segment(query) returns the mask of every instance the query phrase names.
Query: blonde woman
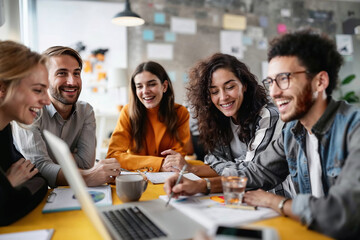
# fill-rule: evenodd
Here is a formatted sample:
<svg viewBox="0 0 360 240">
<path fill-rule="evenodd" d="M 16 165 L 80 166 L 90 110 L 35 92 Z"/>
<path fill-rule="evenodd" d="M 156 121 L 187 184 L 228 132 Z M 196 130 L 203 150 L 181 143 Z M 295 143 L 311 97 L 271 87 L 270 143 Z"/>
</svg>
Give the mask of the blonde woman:
<svg viewBox="0 0 360 240">
<path fill-rule="evenodd" d="M 39 204 L 47 192 L 47 183 L 45 179 L 41 177 L 38 171 L 30 161 L 23 158 L 22 154 L 14 147 L 11 126 L 10 122 L 15 121 L 24 124 L 31 124 L 38 115 L 38 113 L 43 106 L 49 104 L 50 102 L 47 92 L 48 84 L 47 70 L 45 66 L 45 59 L 40 55 L 32 51 L 23 45 L 10 41 L 0 41 L 0 145 L 0 151 L 1 155 L 0 166 L 0 225 L 7 225 L 17 220 L 25 215 Z"/>
</svg>

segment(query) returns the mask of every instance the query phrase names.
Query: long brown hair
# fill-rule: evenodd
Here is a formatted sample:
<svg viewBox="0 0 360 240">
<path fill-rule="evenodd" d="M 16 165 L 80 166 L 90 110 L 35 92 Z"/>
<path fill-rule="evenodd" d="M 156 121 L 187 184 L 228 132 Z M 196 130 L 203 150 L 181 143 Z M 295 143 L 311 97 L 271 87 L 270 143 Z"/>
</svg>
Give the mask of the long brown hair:
<svg viewBox="0 0 360 240">
<path fill-rule="evenodd" d="M 157 63 L 152 61 L 148 61 L 138 65 L 133 74 L 131 78 L 131 91 L 129 105 L 129 112 L 131 128 L 131 134 L 135 142 L 135 147 L 134 145 L 135 152 L 139 152 L 142 149 L 144 136 L 146 133 L 146 117 L 147 115 L 146 108 L 141 102 L 138 98 L 136 94 L 136 88 L 134 80 L 135 76 L 145 71 L 152 73 L 158 77 L 162 85 L 167 79 L 168 83 L 168 86 L 166 91 L 163 95 L 159 105 L 159 109 L 158 116 L 159 121 L 164 123 L 167 127 L 167 131 L 171 137 L 175 137 L 176 140 L 180 141 L 177 132 L 177 128 L 178 118 L 176 110 L 174 106 L 174 93 L 171 81 L 167 74 L 165 70 L 161 65 Z"/>
<path fill-rule="evenodd" d="M 251 73 L 246 65 L 231 55 L 216 53 L 208 58 L 200 61 L 190 70 L 189 77 L 189 83 L 187 87 L 187 97 L 191 108 L 193 108 L 194 116 L 198 121 L 200 137 L 200 141 L 208 151 L 213 151 L 218 144 L 229 144 L 233 137 L 229 119 L 212 103 L 209 89 L 212 81 L 212 74 L 219 69 L 226 69 L 230 71 L 239 79 L 241 83 L 246 89 L 241 107 L 237 113 L 236 120 L 240 127 L 239 139 L 245 143 L 249 142 L 255 130 L 250 128 L 250 124 L 254 123 L 262 107 L 269 101 L 265 90 L 257 81 L 255 76 Z"/>
</svg>

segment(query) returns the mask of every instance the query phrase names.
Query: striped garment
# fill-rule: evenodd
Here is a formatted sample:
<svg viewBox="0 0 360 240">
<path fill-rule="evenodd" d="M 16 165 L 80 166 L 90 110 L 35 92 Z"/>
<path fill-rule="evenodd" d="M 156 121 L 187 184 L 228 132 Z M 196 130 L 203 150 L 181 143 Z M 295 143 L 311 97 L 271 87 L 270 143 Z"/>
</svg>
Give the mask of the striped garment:
<svg viewBox="0 0 360 240">
<path fill-rule="evenodd" d="M 218 146 L 215 150 L 206 155 L 204 161 L 220 175 L 227 176 L 236 176 L 241 175 L 241 171 L 239 171 L 239 165 L 245 161 L 252 161 L 256 155 L 265 150 L 269 143 L 279 137 L 284 124 L 280 119 L 277 108 L 272 104 L 266 104 L 262 109 L 256 119 L 255 123 L 250 126 L 250 128 L 255 128 L 255 132 L 248 144 L 240 141 L 237 134 L 238 130 L 237 125 L 233 124 L 230 117 L 228 125 L 232 128 L 234 136 L 229 145 Z M 295 192 L 293 188 L 290 176 L 289 175 L 285 181 L 274 188 L 270 192 L 287 197 L 291 197 Z"/>
</svg>

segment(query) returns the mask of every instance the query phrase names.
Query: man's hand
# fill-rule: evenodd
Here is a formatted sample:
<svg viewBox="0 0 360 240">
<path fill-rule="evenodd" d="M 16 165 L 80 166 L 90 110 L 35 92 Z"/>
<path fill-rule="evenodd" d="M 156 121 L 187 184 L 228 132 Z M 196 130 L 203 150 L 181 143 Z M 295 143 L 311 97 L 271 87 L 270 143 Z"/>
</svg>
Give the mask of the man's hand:
<svg viewBox="0 0 360 240">
<path fill-rule="evenodd" d="M 180 172 L 184 165 L 187 164 L 187 163 L 180 153 L 177 152 L 171 149 L 169 149 L 162 152 L 161 151 L 161 155 L 166 155 L 166 156 L 161 167 L 160 171 L 173 172 Z M 192 172 L 190 171 L 192 170 L 188 169 L 189 172 Z"/>
<path fill-rule="evenodd" d="M 97 186 L 101 185 L 105 183 L 115 183 L 115 178 L 119 175 L 120 171 L 120 163 L 114 158 L 108 158 L 110 159 L 105 159 L 101 160 L 97 163 L 90 169 L 86 170 L 80 170 L 81 173 L 88 187 L 89 186 Z"/>
<path fill-rule="evenodd" d="M 254 206 L 258 206 L 271 208 L 281 214 L 282 214 L 279 209 L 279 203 L 285 198 L 282 196 L 273 194 L 260 189 L 253 191 L 247 191 L 244 195 L 243 201 L 248 204 Z M 290 199 L 284 204 L 283 209 L 283 213 L 287 216 L 300 222 L 300 218 L 298 216 L 293 214 L 292 209 L 292 200 Z"/>
<path fill-rule="evenodd" d="M 205 193 L 206 191 L 206 184 L 205 180 L 200 180 L 194 181 L 190 180 L 185 177 L 181 179 L 180 183 L 175 186 L 174 186 L 176 182 L 179 175 L 180 174 L 174 174 L 174 175 L 170 177 L 166 180 L 164 185 L 164 189 L 167 195 L 170 195 L 171 191 L 174 192 L 173 198 L 178 198 L 180 195 L 187 196 L 193 195 L 199 193 Z"/>
<path fill-rule="evenodd" d="M 38 169 L 35 168 L 34 164 L 31 163 L 30 160 L 26 160 L 22 158 L 18 160 L 18 161 L 11 165 L 11 167 L 7 170 L 6 175 L 9 181 L 13 187 L 16 187 L 20 185 L 30 179 L 35 175 L 38 173 Z"/>
</svg>

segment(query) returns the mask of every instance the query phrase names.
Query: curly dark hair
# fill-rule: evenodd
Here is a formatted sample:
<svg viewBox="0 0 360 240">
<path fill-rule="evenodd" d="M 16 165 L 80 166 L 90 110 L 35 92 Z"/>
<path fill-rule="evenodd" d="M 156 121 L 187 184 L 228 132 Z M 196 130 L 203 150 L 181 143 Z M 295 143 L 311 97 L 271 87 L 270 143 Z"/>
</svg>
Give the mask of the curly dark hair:
<svg viewBox="0 0 360 240">
<path fill-rule="evenodd" d="M 175 99 L 173 87 L 169 77 L 167 73 L 163 67 L 158 63 L 151 61 L 147 61 L 149 62 L 144 62 L 137 66 L 133 74 L 132 74 L 130 86 L 131 91 L 129 105 L 129 112 L 131 127 L 131 135 L 133 136 L 135 143 L 135 152 L 138 152 L 142 149 L 144 136 L 146 133 L 146 116 L 147 118 L 146 108 L 141 102 L 138 98 L 136 94 L 136 88 L 134 80 L 135 76 L 145 71 L 152 73 L 158 77 L 162 84 L 166 81 L 168 81 L 168 85 L 167 89 L 162 98 L 159 104 L 160 105 L 158 115 L 158 119 L 166 125 L 170 136 L 175 138 L 176 140 L 180 141 L 177 131 L 178 118 L 175 106 Z M 182 142 L 179 143 L 183 144 Z"/>
<path fill-rule="evenodd" d="M 343 59 L 337 50 L 335 42 L 329 38 L 326 34 L 320 34 L 316 31 L 314 29 L 308 28 L 281 36 L 275 39 L 270 42 L 270 48 L 268 52 L 268 62 L 275 57 L 282 56 L 293 56 L 297 57 L 301 65 L 303 65 L 310 73 L 307 78 L 310 78 L 321 71 L 327 71 L 329 78 L 329 85 L 326 90 L 326 94 L 330 96 L 337 84 L 338 78 L 338 73 L 340 68 L 343 63 Z"/>
<path fill-rule="evenodd" d="M 227 117 L 211 102 L 210 88 L 212 81 L 212 74 L 219 69 L 227 69 L 235 75 L 246 89 L 244 93 L 243 101 L 241 106 L 237 113 L 237 122 L 240 126 L 240 130 L 239 139 L 245 143 L 249 142 L 255 130 L 250 128 L 250 124 L 255 122 L 256 118 L 263 106 L 269 102 L 266 91 L 257 81 L 255 76 L 251 73 L 246 65 L 233 56 L 216 52 L 215 54 L 204 60 L 199 61 L 194 67 L 190 69 L 189 78 L 189 82 L 187 88 L 187 97 L 189 104 L 193 111 L 195 119 L 197 117 L 200 136 L 199 138 L 204 147 L 208 151 L 213 151 L 218 144 L 229 144 L 233 138 L 229 117 Z"/>
</svg>

